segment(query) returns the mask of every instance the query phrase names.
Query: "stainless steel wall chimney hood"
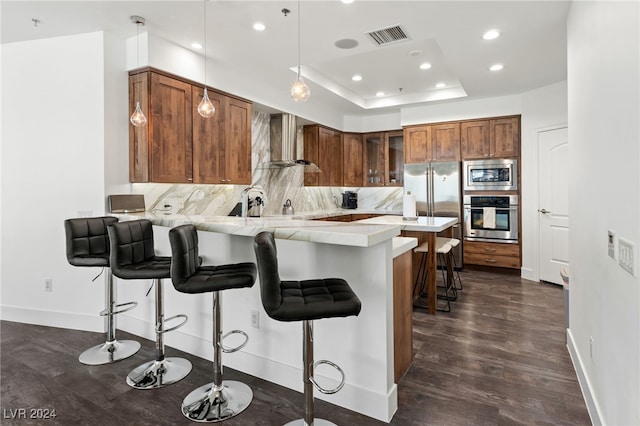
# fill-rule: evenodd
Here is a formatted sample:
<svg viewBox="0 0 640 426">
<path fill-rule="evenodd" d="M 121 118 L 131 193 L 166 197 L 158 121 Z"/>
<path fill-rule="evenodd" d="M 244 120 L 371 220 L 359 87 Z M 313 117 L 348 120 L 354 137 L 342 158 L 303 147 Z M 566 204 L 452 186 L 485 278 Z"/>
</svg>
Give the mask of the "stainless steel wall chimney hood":
<svg viewBox="0 0 640 426">
<path fill-rule="evenodd" d="M 317 173 L 321 170 L 313 163 L 304 159 L 297 159 L 297 130 L 296 116 L 291 114 L 282 113 L 280 114 L 272 114 L 270 117 L 270 155 L 271 161 L 260 168 L 265 168 L 278 169 L 297 166 L 305 166 L 305 173 Z"/>
</svg>

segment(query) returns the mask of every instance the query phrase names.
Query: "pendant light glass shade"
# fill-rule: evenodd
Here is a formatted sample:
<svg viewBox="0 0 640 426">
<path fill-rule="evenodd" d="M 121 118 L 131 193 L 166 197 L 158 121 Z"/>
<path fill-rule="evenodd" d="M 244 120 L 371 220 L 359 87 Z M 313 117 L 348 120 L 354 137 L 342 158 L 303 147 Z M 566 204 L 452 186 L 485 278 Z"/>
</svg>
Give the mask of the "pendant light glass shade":
<svg viewBox="0 0 640 426">
<path fill-rule="evenodd" d="M 292 97 L 294 101 L 299 102 L 305 102 L 309 99 L 310 95 L 310 90 L 299 73 L 296 80 L 293 84 L 290 92 Z"/>
<path fill-rule="evenodd" d="M 207 43 L 206 20 L 207 19 L 206 6 L 207 0 L 203 0 L 204 32 L 204 77 L 205 81 L 204 82 L 205 85 L 203 97 L 197 108 L 198 112 L 203 118 L 207 118 L 212 117 L 215 113 L 215 108 L 209 98 L 206 86 L 207 72 L 207 52 L 206 47 Z"/>
<path fill-rule="evenodd" d="M 136 127 L 142 127 L 146 125 L 147 121 L 146 117 L 142 111 L 139 100 L 136 103 L 136 107 L 133 113 L 130 118 L 130 123 Z M 136 24 L 136 62 L 136 67 L 139 68 L 139 29 L 140 25 L 145 25 L 145 19 L 139 16 L 131 16 L 130 21 Z M 141 86 L 140 81 L 138 85 Z M 139 98 L 139 92 L 138 94 L 138 100 Z"/>
<path fill-rule="evenodd" d="M 136 102 L 136 107 L 134 113 L 131 115 L 130 120 L 131 124 L 137 127 L 141 127 L 146 125 L 147 121 L 146 117 L 143 113 L 140 106 L 140 102 Z"/>
<path fill-rule="evenodd" d="M 310 88 L 306 84 L 303 79 L 301 75 L 300 68 L 301 70 L 300 52 L 301 48 L 300 47 L 300 17 L 301 15 L 300 0 L 298 0 L 298 66 L 297 79 L 293 84 L 290 90 L 291 95 L 294 101 L 299 102 L 306 102 L 310 97 Z"/>
<path fill-rule="evenodd" d="M 207 90 L 205 87 L 203 97 L 197 109 L 199 114 L 204 118 L 208 118 L 213 116 L 215 112 L 215 108 L 208 96 Z"/>
</svg>

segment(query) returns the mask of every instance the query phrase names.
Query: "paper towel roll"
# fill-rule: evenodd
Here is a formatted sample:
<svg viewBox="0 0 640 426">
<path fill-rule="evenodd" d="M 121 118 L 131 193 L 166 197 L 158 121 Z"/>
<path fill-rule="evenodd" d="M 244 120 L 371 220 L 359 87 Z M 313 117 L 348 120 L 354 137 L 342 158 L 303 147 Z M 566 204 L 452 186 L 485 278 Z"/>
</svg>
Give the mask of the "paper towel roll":
<svg viewBox="0 0 640 426">
<path fill-rule="evenodd" d="M 403 217 L 408 218 L 414 218 L 417 216 L 416 211 L 416 197 L 409 192 L 403 196 Z"/>
</svg>

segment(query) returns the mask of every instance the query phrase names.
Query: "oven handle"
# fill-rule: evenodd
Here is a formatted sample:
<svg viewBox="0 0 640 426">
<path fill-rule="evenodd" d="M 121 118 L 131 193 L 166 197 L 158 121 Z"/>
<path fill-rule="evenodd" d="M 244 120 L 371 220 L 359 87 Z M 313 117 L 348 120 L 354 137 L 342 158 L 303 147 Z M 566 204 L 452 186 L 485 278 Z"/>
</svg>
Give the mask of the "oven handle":
<svg viewBox="0 0 640 426">
<path fill-rule="evenodd" d="M 496 211 L 503 210 L 517 210 L 517 205 L 513 205 L 515 206 L 503 207 L 495 207 Z M 477 209 L 481 209 L 485 207 L 492 207 L 490 206 L 478 206 L 464 205 L 464 209 L 466 210 Z"/>
</svg>

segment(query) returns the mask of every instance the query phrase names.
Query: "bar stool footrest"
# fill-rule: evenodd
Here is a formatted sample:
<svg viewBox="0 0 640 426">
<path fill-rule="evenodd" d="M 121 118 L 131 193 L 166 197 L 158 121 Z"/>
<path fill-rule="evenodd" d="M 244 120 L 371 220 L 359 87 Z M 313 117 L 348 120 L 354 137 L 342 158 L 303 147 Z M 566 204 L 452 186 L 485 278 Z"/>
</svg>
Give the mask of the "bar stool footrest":
<svg viewBox="0 0 640 426">
<path fill-rule="evenodd" d="M 156 330 L 159 333 L 167 333 L 175 330 L 183 326 L 184 326 L 188 319 L 188 316 L 185 314 L 180 314 L 164 319 L 164 321 L 160 324 L 160 328 L 161 327 L 166 323 L 179 318 L 183 318 L 183 321 L 177 325 L 173 327 L 166 329 L 161 328 Z"/>
<path fill-rule="evenodd" d="M 223 353 L 232 353 L 237 351 L 243 348 L 248 342 L 249 338 L 246 332 L 245 332 L 241 330 L 233 330 L 223 335 L 220 344 Z M 243 336 L 244 337 L 244 341 L 239 345 L 233 348 L 226 347 L 222 344 L 222 340 L 233 334 L 239 334 Z"/>
<path fill-rule="evenodd" d="M 313 424 L 315 426 L 337 426 L 336 424 L 327 420 L 323 419 L 315 418 Z M 305 423 L 304 419 L 298 419 L 293 421 L 292 421 L 285 424 L 284 426 L 309 426 Z"/>
<path fill-rule="evenodd" d="M 111 316 L 126 312 L 135 308 L 138 304 L 138 302 L 132 301 L 133 302 L 128 302 L 120 304 L 115 305 L 116 308 L 127 306 L 129 306 L 127 308 L 120 310 L 116 310 L 112 312 L 109 311 L 109 309 L 104 309 L 104 310 L 100 312 L 100 316 Z"/>
<path fill-rule="evenodd" d="M 341 390 L 345 383 L 345 375 L 342 369 L 336 364 L 328 360 L 319 360 L 314 363 L 313 368 L 315 373 L 316 367 L 322 364 L 326 364 L 336 369 L 341 375 L 341 380 L 338 386 L 332 389 L 326 389 L 322 387 L 315 381 L 314 377 L 309 377 L 309 379 L 317 390 L 324 394 L 332 394 L 336 393 Z"/>
</svg>

